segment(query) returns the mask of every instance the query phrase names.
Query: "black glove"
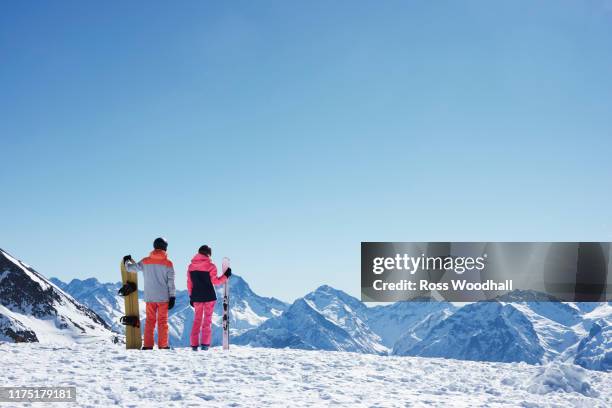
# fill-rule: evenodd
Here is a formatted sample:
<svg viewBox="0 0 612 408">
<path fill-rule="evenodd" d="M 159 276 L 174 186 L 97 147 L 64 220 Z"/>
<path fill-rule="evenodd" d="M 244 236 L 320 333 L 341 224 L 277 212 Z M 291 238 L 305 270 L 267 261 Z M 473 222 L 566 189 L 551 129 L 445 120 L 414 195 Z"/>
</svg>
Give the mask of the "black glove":
<svg viewBox="0 0 612 408">
<path fill-rule="evenodd" d="M 134 262 L 134 261 L 131 255 L 127 255 L 123 257 L 123 261 L 124 263 L 128 261 Z"/>
<path fill-rule="evenodd" d="M 190 297 L 190 302 L 189 302 L 191 307 L 195 308 L 194 307 L 194 303 L 191 299 Z"/>
<path fill-rule="evenodd" d="M 231 277 L 232 273 L 231 268 L 229 268 L 225 271 L 224 276 L 226 276 L 227 278 Z"/>
<path fill-rule="evenodd" d="M 175 304 L 175 299 L 177 298 L 173 297 L 170 297 L 169 300 L 168 308 L 169 310 L 173 308 Z"/>
</svg>

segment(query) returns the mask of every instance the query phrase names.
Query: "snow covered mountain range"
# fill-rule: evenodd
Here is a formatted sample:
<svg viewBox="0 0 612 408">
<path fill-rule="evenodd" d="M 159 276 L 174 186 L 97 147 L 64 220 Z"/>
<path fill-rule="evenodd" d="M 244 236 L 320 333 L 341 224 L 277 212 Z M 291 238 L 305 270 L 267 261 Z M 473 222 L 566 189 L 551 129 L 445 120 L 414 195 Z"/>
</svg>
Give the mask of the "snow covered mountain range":
<svg viewBox="0 0 612 408">
<path fill-rule="evenodd" d="M 418 326 L 452 313 L 455 307 L 449 303 L 441 302 L 406 303 L 370 308 L 360 301 L 342 291 L 323 285 L 314 291 L 297 300 L 280 316 L 270 319 L 255 329 L 246 332 L 232 341 L 237 344 L 265 347 L 333 350 L 380 354 L 388 354 L 392 345 L 403 335 L 413 335 Z"/>
<path fill-rule="evenodd" d="M 277 299 L 259 296 L 252 291 L 244 279 L 235 275 L 231 278 L 231 317 L 232 343 L 260 347 L 345 351 L 383 355 L 438 357 L 478 361 L 544 363 L 552 361 L 574 362 L 586 368 L 603 371 L 612 370 L 612 306 L 608 303 L 572 303 L 552 302 L 540 293 L 517 292 L 494 301 L 469 304 L 459 308 L 450 303 L 429 301 L 406 302 L 370 307 L 346 293 L 326 285 L 320 287 L 289 305 Z M 118 334 L 123 334 L 123 327 L 117 322 L 123 311 L 123 299 L 117 295 L 119 283 L 101 283 L 94 278 L 83 280 L 75 279 L 68 283 L 55 279 L 49 281 L 3 251 L 0 266 L 0 292 L 3 296 L 0 314 L 1 336 L 8 341 L 44 341 L 32 327 L 30 314 L 36 316 L 40 308 L 52 303 L 44 293 L 49 289 L 72 308 L 69 315 L 77 313 L 80 319 L 87 317 L 98 324 L 92 326 L 107 336 L 110 328 Z M 175 347 L 187 345 L 193 314 L 186 291 L 178 291 L 175 309 L 171 311 L 169 320 L 171 343 Z M 221 335 L 220 324 L 221 305 L 219 301 L 214 312 L 213 345 L 219 344 Z M 15 272 L 22 276 L 19 288 L 40 287 L 28 296 L 15 290 Z M 70 326 L 71 320 L 64 317 L 63 309 L 53 315 Z M 141 316 L 144 320 L 144 303 L 141 303 Z"/>
<path fill-rule="evenodd" d="M 248 330 L 258 326 L 267 319 L 278 316 L 287 308 L 287 304 L 277 299 L 263 297 L 254 293 L 244 279 L 234 274 L 230 281 L 231 303 L 230 329 L 232 336 L 236 336 Z M 124 327 L 119 323 L 119 319 L 124 313 L 124 299 L 116 293 L 122 284 L 118 283 L 102 283 L 93 278 L 83 280 L 74 279 L 67 284 L 56 278 L 50 278 L 53 283 L 93 310 L 107 322 L 116 333 L 124 333 Z M 176 294 L 176 304 L 169 314 L 169 330 L 170 344 L 176 347 L 189 345 L 189 336 L 194 315 L 189 303 L 189 296 L 186 290 L 179 290 Z M 213 318 L 213 345 L 221 344 L 221 322 L 222 306 L 221 302 L 217 302 Z M 145 312 L 146 306 L 143 300 L 143 293 L 139 290 L 139 299 L 141 323 L 144 328 Z M 222 287 L 216 288 L 218 299 L 222 298 Z"/>
<path fill-rule="evenodd" d="M 104 319 L 60 289 L 31 267 L 15 258 L 0 248 L 0 340 L 14 342 L 49 342 L 67 344 L 78 342 L 109 341 L 116 337 Z"/>
</svg>

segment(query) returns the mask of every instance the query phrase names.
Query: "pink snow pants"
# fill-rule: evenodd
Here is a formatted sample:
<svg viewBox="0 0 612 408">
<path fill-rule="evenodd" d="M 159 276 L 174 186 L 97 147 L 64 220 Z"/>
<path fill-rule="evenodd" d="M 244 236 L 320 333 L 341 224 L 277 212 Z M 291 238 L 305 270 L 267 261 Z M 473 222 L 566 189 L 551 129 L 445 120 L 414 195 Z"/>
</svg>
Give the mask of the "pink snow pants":
<svg viewBox="0 0 612 408">
<path fill-rule="evenodd" d="M 201 344 L 210 345 L 212 332 L 211 328 L 212 324 L 212 317 L 215 304 L 215 300 L 207 302 L 194 302 L 195 315 L 190 337 L 191 346 L 197 346 Z M 199 340 L 201 330 L 201 343 Z"/>
</svg>

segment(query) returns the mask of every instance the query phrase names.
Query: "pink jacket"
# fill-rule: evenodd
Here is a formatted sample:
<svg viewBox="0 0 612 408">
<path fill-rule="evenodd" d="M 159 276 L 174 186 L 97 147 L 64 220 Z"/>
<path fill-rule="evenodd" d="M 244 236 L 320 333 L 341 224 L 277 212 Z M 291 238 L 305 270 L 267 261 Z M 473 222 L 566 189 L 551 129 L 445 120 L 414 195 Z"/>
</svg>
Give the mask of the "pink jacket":
<svg viewBox="0 0 612 408">
<path fill-rule="evenodd" d="M 224 274 L 218 278 L 217 273 L 217 268 L 208 256 L 197 253 L 192 259 L 187 271 L 187 286 L 190 297 L 193 295 L 196 298 L 201 298 L 202 296 L 208 300 L 208 298 L 214 296 L 214 290 L 211 291 L 213 285 L 216 286 L 220 285 L 226 282 L 227 278 Z M 214 298 L 209 300 L 216 300 L 216 295 Z M 196 301 L 205 301 L 197 299 Z"/>
</svg>

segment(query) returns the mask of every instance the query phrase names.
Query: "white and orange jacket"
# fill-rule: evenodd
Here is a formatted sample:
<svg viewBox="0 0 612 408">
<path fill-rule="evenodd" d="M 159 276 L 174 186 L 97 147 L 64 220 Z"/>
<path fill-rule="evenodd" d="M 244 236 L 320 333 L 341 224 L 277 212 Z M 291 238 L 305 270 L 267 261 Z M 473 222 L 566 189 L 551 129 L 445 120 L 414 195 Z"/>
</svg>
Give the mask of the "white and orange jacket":
<svg viewBox="0 0 612 408">
<path fill-rule="evenodd" d="M 156 249 L 151 252 L 149 256 L 136 263 L 126 262 L 125 265 L 127 270 L 131 272 L 142 272 L 144 277 L 144 302 L 168 302 L 170 297 L 175 297 L 175 274 L 172 262 L 169 260 L 165 251 Z"/>
</svg>

